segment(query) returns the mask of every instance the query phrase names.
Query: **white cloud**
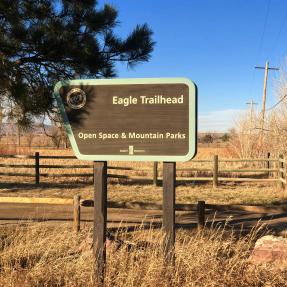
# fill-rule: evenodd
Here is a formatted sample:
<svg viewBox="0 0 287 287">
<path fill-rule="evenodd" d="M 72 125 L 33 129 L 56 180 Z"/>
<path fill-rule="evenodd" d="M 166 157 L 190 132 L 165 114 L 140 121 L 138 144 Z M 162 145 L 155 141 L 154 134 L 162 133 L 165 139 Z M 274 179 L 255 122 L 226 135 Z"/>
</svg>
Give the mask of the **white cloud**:
<svg viewBox="0 0 287 287">
<path fill-rule="evenodd" d="M 226 109 L 228 110 L 215 111 L 200 113 L 199 112 L 198 119 L 198 131 L 201 132 L 226 132 L 235 125 L 237 119 L 241 116 L 246 112 L 246 110 L 234 109 Z"/>
</svg>

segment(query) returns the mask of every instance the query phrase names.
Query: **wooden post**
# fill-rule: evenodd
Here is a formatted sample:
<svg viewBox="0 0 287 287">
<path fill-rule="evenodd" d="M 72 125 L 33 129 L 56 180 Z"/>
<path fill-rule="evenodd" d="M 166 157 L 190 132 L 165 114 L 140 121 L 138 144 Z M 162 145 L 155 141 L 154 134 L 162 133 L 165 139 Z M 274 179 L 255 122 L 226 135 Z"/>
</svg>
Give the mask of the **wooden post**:
<svg viewBox="0 0 287 287">
<path fill-rule="evenodd" d="M 281 169 L 284 168 L 284 165 L 282 161 L 283 157 L 283 155 L 281 154 L 279 155 L 278 164 L 278 187 L 282 189 L 284 188 L 284 186 L 281 180 L 282 178 L 284 179 L 285 177 L 282 172 Z"/>
<path fill-rule="evenodd" d="M 218 155 L 214 155 L 213 168 L 213 188 L 217 188 L 218 186 Z"/>
<path fill-rule="evenodd" d="M 283 154 L 281 160 L 280 168 L 283 170 L 285 169 L 285 165 L 283 161 L 284 157 Z M 285 172 L 284 171 L 281 171 L 281 179 L 283 179 L 284 181 L 285 177 Z M 281 188 L 284 189 L 284 187 L 285 187 L 283 182 L 281 182 Z"/>
<path fill-rule="evenodd" d="M 73 222 L 73 229 L 75 232 L 79 232 L 80 230 L 80 197 L 79 195 L 75 195 L 74 198 L 74 202 L 73 219 L 74 219 Z"/>
<path fill-rule="evenodd" d="M 40 183 L 40 166 L 39 161 L 40 155 L 39 157 L 39 152 L 36 152 L 35 155 L 35 183 L 38 184 Z"/>
<path fill-rule="evenodd" d="M 153 184 L 156 186 L 158 186 L 158 162 L 154 162 L 153 165 Z"/>
<path fill-rule="evenodd" d="M 107 161 L 101 162 L 94 162 L 94 218 L 93 241 L 93 251 L 95 263 L 94 274 L 95 286 L 104 286 L 105 267 L 106 259 L 106 248 L 105 244 L 106 238 L 106 232 L 107 210 Z"/>
<path fill-rule="evenodd" d="M 176 162 L 164 162 L 163 165 L 163 219 L 164 241 L 164 250 L 166 263 L 170 264 L 174 264 L 175 257 L 174 256 L 175 231 L 175 195 L 176 173 Z"/>
<path fill-rule="evenodd" d="M 267 158 L 266 167 L 268 170 L 267 174 L 268 176 L 269 178 L 270 176 L 270 171 L 269 173 L 270 165 L 270 159 L 269 161 L 270 157 L 270 152 L 267 153 Z"/>
<path fill-rule="evenodd" d="M 198 201 L 197 208 L 197 224 L 198 230 L 200 230 L 204 228 L 205 224 L 205 201 Z"/>
</svg>

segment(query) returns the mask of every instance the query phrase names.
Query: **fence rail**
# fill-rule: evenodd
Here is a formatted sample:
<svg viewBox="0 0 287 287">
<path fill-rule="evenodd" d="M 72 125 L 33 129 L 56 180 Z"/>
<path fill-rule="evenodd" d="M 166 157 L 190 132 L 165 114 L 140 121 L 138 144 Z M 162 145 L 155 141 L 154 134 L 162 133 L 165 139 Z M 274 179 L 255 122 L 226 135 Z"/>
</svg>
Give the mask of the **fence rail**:
<svg viewBox="0 0 287 287">
<path fill-rule="evenodd" d="M 281 206 L 277 207 L 271 206 L 261 206 L 239 205 L 229 205 L 207 204 L 203 201 L 198 201 L 197 204 L 175 204 L 175 211 L 192 211 L 196 213 L 197 228 L 200 230 L 205 227 L 206 221 L 206 210 L 215 212 L 220 211 L 226 211 L 235 210 L 256 213 L 281 213 L 286 212 L 286 206 Z M 84 207 L 94 207 L 94 200 L 81 199 L 81 195 L 76 195 L 72 198 L 60 198 L 14 197 L 0 197 L 0 203 L 29 204 L 38 204 L 61 205 L 73 205 L 73 229 L 76 233 L 80 231 L 81 215 L 81 209 Z M 132 209 L 139 210 L 162 210 L 162 204 L 154 203 L 121 202 L 108 201 L 108 208 Z M 17 209 L 17 206 L 13 207 Z"/>
<path fill-rule="evenodd" d="M 218 155 L 214 155 L 213 160 L 207 159 L 192 160 L 192 163 L 210 163 L 210 167 L 202 167 L 178 168 L 177 172 L 208 172 L 213 175 L 204 177 L 200 176 L 193 177 L 181 174 L 177 174 L 177 181 L 212 181 L 214 189 L 218 186 L 220 182 L 276 182 L 284 189 L 287 184 L 287 165 L 282 155 L 277 158 L 270 158 L 269 153 L 266 158 L 246 159 L 219 159 Z M 40 155 L 37 151 L 34 155 L 0 155 L 0 161 L 8 158 L 12 158 L 21 160 L 26 159 L 34 160 L 33 164 L 29 163 L 25 164 L 5 163 L 0 163 L 0 168 L 30 169 L 34 169 L 34 172 L 26 173 L 22 172 L 18 173 L 0 170 L 0 176 L 12 176 L 35 177 L 35 184 L 39 184 L 41 177 L 56 177 L 54 178 L 64 177 L 73 178 L 71 177 L 89 178 L 93 177 L 92 164 L 80 164 L 76 165 L 70 164 L 56 164 L 58 163 L 49 164 L 45 163 L 41 164 L 41 159 L 63 159 L 68 161 L 77 158 L 73 156 L 54 156 Z M 151 168 L 143 168 L 108 166 L 108 170 L 125 171 L 136 171 L 140 172 L 151 173 L 151 176 L 139 176 L 125 175 L 109 173 L 107 177 L 127 180 L 140 181 L 146 181 L 153 182 L 154 185 L 158 185 L 161 180 L 160 173 L 162 171 L 159 167 L 156 161 Z M 261 164 L 262 168 L 220 168 L 220 163 L 254 163 Z M 84 169 L 91 170 L 91 172 L 81 173 L 62 173 L 44 172 L 40 169 L 49 169 L 47 170 L 59 169 L 63 170 L 68 169 Z M 261 173 L 266 177 L 262 178 L 255 178 L 251 176 L 247 177 L 231 177 L 232 173 Z M 272 173 L 272 178 L 270 177 Z"/>
</svg>

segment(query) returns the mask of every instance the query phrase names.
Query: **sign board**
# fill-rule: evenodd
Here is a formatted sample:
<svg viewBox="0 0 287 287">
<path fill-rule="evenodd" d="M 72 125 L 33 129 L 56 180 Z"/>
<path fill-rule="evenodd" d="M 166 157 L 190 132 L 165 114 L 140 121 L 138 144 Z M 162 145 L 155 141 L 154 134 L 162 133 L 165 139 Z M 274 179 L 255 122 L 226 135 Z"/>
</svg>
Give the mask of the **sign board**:
<svg viewBox="0 0 287 287">
<path fill-rule="evenodd" d="M 62 81 L 57 83 L 54 90 L 54 94 L 75 155 L 80 159 L 96 161 L 108 161 L 112 160 L 125 161 L 188 161 L 196 155 L 197 133 L 197 89 L 194 83 L 184 78 L 148 78 L 146 79 L 103 79 Z"/>
</svg>

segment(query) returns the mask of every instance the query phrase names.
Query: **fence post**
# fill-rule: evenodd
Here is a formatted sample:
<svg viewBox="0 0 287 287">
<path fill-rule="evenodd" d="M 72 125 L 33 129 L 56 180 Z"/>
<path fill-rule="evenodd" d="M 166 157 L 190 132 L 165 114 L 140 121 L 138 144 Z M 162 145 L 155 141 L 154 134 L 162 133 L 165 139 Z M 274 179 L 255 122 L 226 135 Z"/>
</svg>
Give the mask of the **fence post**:
<svg viewBox="0 0 287 287">
<path fill-rule="evenodd" d="M 153 184 L 156 186 L 158 186 L 158 162 L 154 162 L 153 165 Z"/>
<path fill-rule="evenodd" d="M 269 172 L 270 168 L 270 159 L 269 161 L 270 157 L 270 152 L 267 153 L 267 158 L 266 167 L 268 170 L 267 174 L 268 176 L 269 178 L 270 176 L 270 170 Z"/>
<path fill-rule="evenodd" d="M 197 226 L 198 230 L 200 230 L 204 228 L 205 222 L 205 201 L 198 201 L 197 206 Z"/>
<path fill-rule="evenodd" d="M 213 188 L 217 188 L 218 184 L 218 155 L 214 155 L 213 166 Z"/>
<path fill-rule="evenodd" d="M 73 219 L 73 229 L 75 232 L 79 232 L 80 230 L 80 224 L 81 212 L 80 201 L 80 197 L 79 195 L 75 195 L 74 198 L 74 202 Z"/>
<path fill-rule="evenodd" d="M 40 155 L 39 157 L 39 152 L 35 152 L 35 183 L 38 184 L 40 183 L 40 166 L 39 161 Z"/>
<path fill-rule="evenodd" d="M 284 186 L 281 180 L 283 177 L 284 176 L 281 170 L 284 166 L 283 161 L 282 163 L 283 156 L 284 155 L 280 154 L 278 160 L 278 187 L 282 189 L 283 189 Z"/>
</svg>

